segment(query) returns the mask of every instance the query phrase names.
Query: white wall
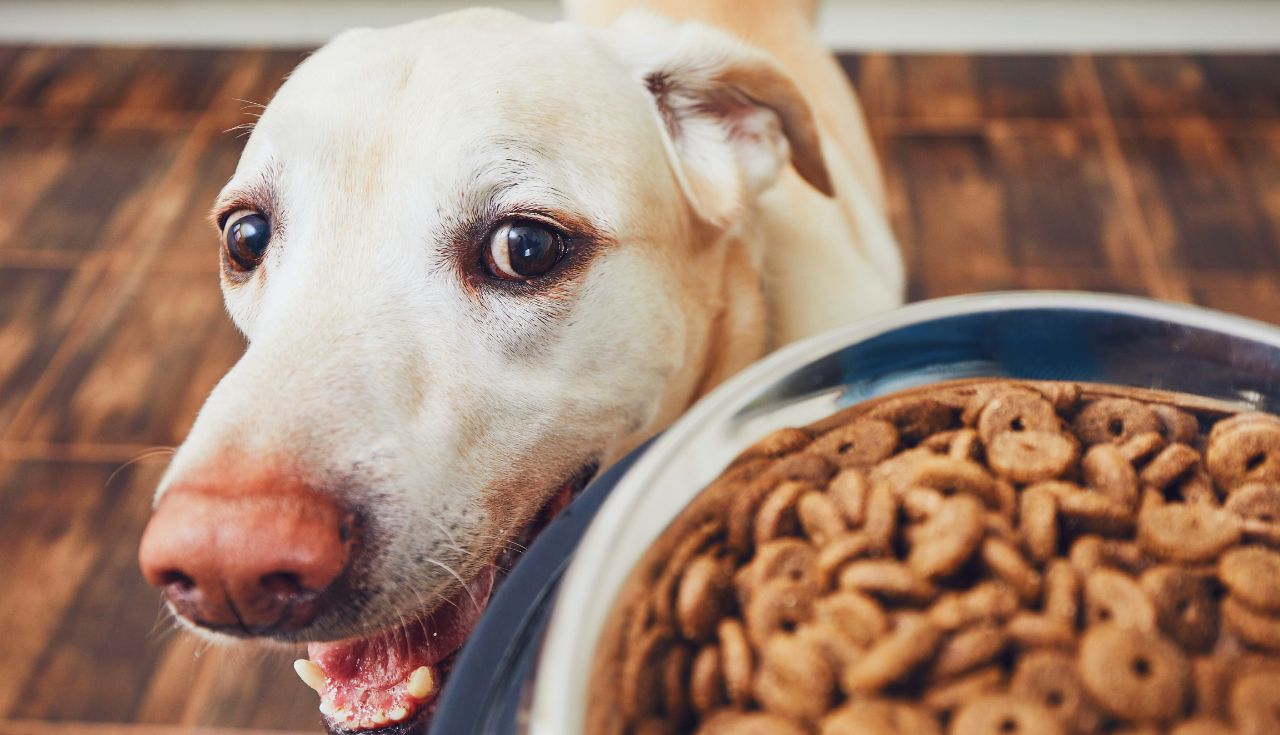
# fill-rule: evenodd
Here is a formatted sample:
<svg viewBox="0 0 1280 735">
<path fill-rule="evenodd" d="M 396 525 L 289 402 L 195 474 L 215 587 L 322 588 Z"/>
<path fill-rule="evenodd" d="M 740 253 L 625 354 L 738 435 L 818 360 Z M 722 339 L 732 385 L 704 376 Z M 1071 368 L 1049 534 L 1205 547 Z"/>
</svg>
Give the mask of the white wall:
<svg viewBox="0 0 1280 735">
<path fill-rule="evenodd" d="M 1196 50 L 1280 50 L 1280 0 L 827 0 L 821 19 L 821 33 L 832 47 L 851 50 Z M 475 4 L 505 7 L 536 18 L 550 20 L 560 17 L 557 0 L 369 0 L 0 0 L 0 42 L 154 43 L 176 45 L 318 44 L 343 28 L 358 25 L 389 25 Z"/>
</svg>

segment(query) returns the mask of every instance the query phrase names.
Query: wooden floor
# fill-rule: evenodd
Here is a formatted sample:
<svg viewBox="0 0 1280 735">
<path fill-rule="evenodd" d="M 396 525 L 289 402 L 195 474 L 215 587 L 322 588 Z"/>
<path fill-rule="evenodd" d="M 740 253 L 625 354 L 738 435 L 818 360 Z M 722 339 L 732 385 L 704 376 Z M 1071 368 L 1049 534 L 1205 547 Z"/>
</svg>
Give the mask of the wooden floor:
<svg viewBox="0 0 1280 735">
<path fill-rule="evenodd" d="M 214 194 L 232 171 L 242 141 L 223 131 L 245 121 L 243 100 L 264 103 L 300 54 L 288 51 L 162 51 L 0 47 L 0 735 L 156 735 L 191 730 L 205 735 L 315 728 L 314 697 L 294 680 L 285 654 L 248 654 L 205 648 L 174 632 L 135 569 L 135 547 L 165 454 L 151 451 L 179 442 L 205 394 L 243 347 L 222 311 L 215 278 L 216 242 L 203 219 Z M 874 56 L 847 58 L 847 67 L 862 95 L 889 181 L 894 224 L 909 258 L 912 298 L 1010 288 L 1070 288 L 1148 294 L 1280 322 L 1280 57 Z"/>
</svg>

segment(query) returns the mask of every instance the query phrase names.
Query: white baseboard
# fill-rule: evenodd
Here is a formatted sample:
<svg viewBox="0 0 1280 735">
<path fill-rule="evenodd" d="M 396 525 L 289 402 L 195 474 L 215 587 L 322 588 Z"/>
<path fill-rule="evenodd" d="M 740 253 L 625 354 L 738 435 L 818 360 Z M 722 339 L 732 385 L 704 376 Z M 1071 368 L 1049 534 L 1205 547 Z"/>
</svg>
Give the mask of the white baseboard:
<svg viewBox="0 0 1280 735">
<path fill-rule="evenodd" d="M 1280 50 L 1280 0 L 826 0 L 821 16 L 820 33 L 833 48 L 845 50 L 935 51 L 1037 51 L 1112 50 L 1121 51 Z M 472 5 L 501 6 L 544 21 L 561 17 L 557 0 L 369 0 L 55 0 L 0 0 L 0 42 L 189 45 L 194 46 L 317 45 L 346 27 L 391 25 Z"/>
</svg>

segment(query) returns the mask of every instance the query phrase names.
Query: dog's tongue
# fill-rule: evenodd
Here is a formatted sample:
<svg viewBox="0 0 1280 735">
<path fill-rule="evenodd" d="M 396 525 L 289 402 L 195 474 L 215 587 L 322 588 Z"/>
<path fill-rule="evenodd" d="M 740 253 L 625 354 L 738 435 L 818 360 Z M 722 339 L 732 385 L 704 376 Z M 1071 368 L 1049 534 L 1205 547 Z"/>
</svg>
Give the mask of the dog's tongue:
<svg viewBox="0 0 1280 735">
<path fill-rule="evenodd" d="M 375 729 L 408 719 L 432 702 L 439 688 L 439 673 L 437 665 L 460 647 L 476 623 L 487 602 L 494 580 L 494 572 L 491 566 L 428 616 L 408 622 L 397 628 L 380 631 L 367 638 L 308 645 L 309 661 L 299 661 L 295 666 L 300 676 L 320 694 L 322 711 L 331 723 L 349 731 Z"/>
</svg>

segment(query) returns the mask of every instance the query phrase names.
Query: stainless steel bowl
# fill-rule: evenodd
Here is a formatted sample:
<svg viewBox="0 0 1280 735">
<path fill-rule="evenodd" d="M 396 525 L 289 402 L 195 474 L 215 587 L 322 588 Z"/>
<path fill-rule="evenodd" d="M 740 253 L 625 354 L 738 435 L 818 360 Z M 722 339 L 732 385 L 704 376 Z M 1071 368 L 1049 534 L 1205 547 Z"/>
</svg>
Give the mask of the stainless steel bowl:
<svg viewBox="0 0 1280 735">
<path fill-rule="evenodd" d="M 538 735 L 575 735 L 582 732 L 594 648 L 614 599 L 634 564 L 674 517 L 747 445 L 777 427 L 805 425 L 853 403 L 900 389 L 957 378 L 983 376 L 1090 381 L 1189 392 L 1272 411 L 1280 410 L 1280 328 L 1199 308 L 1126 297 L 1054 292 L 1024 292 L 950 298 L 920 303 L 822 334 L 785 348 L 756 363 L 705 397 L 653 444 L 620 481 L 582 541 L 561 588 L 537 669 L 527 730 Z"/>
</svg>

